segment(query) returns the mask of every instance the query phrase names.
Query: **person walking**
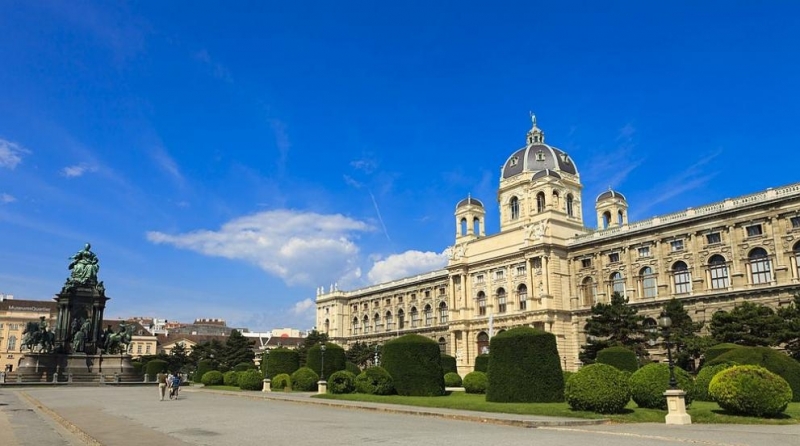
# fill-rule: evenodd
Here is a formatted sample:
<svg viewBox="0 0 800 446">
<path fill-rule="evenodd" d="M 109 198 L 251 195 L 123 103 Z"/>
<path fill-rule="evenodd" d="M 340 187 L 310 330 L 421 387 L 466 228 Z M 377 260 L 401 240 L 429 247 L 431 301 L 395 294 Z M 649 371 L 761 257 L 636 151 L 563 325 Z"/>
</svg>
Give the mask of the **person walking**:
<svg viewBox="0 0 800 446">
<path fill-rule="evenodd" d="M 175 399 L 177 400 L 181 382 L 180 372 L 176 372 L 172 377 L 172 379 L 170 382 L 170 399 Z"/>
<path fill-rule="evenodd" d="M 167 375 L 162 371 L 157 374 L 156 380 L 158 384 L 160 401 L 164 401 L 166 391 L 167 383 Z"/>
</svg>

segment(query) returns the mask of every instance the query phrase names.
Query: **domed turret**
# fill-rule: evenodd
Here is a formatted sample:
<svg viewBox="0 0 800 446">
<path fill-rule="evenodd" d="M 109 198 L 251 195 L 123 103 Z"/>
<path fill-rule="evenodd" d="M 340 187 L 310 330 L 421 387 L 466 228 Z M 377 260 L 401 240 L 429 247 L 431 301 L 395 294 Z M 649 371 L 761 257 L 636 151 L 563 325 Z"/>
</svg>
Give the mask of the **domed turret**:
<svg viewBox="0 0 800 446">
<path fill-rule="evenodd" d="M 598 224 L 598 229 L 604 229 L 624 225 L 628 223 L 628 217 L 627 213 L 628 205 L 625 196 L 619 192 L 612 190 L 609 186 L 608 190 L 598 195 L 596 199 L 596 208 Z"/>
<path fill-rule="evenodd" d="M 456 241 L 457 243 L 466 239 L 470 239 L 485 235 L 485 207 L 481 201 L 471 197 L 471 195 L 457 203 L 455 214 L 456 220 Z"/>
<path fill-rule="evenodd" d="M 513 153 L 504 164 L 502 171 L 502 179 L 509 178 L 527 171 L 537 173 L 544 170 L 548 170 L 556 174 L 564 173 L 572 175 L 579 176 L 577 168 L 570 156 L 562 150 L 544 143 L 544 132 L 537 126 L 535 115 L 531 115 L 532 121 L 532 127 L 527 134 L 527 145 Z"/>
</svg>

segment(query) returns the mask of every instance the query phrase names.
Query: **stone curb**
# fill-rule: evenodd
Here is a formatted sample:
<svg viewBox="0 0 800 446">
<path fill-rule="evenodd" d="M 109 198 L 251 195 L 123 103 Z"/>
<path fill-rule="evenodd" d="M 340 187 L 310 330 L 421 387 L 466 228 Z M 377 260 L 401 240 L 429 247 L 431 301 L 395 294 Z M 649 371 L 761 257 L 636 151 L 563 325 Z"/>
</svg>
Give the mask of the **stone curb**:
<svg viewBox="0 0 800 446">
<path fill-rule="evenodd" d="M 80 428 L 64 418 L 54 411 L 43 404 L 38 400 L 27 393 L 28 392 L 21 391 L 17 393 L 22 397 L 37 410 L 47 415 L 70 432 L 77 436 L 78 439 L 90 446 L 104 446 L 99 441 Z"/>
<path fill-rule="evenodd" d="M 467 411 L 458 411 L 461 413 L 450 413 L 434 411 L 411 406 L 395 405 L 382 405 L 378 406 L 357 404 L 360 402 L 349 401 L 345 402 L 302 397 L 293 397 L 289 398 L 269 395 L 269 393 L 256 395 L 230 391 L 195 388 L 189 392 L 206 392 L 256 400 L 264 400 L 283 401 L 301 404 L 321 405 L 331 407 L 380 412 L 432 417 L 464 421 L 529 428 L 599 425 L 608 423 L 608 419 L 586 419 L 564 420 L 559 419 L 541 420 L 532 420 L 521 418 L 509 418 L 495 417 L 484 412 L 471 414 Z M 511 416 L 516 414 L 505 414 Z"/>
</svg>

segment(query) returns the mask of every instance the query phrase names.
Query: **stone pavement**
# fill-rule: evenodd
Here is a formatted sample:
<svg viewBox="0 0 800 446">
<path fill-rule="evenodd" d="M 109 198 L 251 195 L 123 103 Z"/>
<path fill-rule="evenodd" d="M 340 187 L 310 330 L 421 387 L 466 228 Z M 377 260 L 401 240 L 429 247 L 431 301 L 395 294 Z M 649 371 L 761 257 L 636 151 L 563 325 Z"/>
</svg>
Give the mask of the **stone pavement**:
<svg viewBox="0 0 800 446">
<path fill-rule="evenodd" d="M 0 389 L 0 446 L 99 445 L 224 445 L 261 444 L 268 441 L 270 445 L 349 445 L 366 443 L 462 446 L 477 445 L 514 445 L 547 442 L 548 446 L 592 444 L 602 442 L 614 442 L 615 446 L 695 444 L 715 446 L 751 445 L 800 446 L 800 426 L 716 425 L 667 426 L 663 424 L 595 424 L 590 420 L 494 414 L 369 403 L 312 399 L 310 394 L 289 393 L 225 392 L 196 388 L 184 388 L 178 401 L 158 401 L 157 390 L 155 386 L 130 388 L 108 387 L 84 387 Z"/>
</svg>

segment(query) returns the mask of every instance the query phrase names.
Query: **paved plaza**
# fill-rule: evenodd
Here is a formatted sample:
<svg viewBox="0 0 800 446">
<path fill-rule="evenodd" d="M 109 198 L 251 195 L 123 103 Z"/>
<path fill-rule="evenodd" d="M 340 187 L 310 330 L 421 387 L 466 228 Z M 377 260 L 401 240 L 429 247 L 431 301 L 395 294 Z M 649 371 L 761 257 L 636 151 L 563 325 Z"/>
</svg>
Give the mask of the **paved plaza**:
<svg viewBox="0 0 800 446">
<path fill-rule="evenodd" d="M 733 445 L 800 446 L 800 425 L 783 426 L 717 425 L 668 426 L 661 424 L 586 424 L 592 421 L 527 416 L 505 415 L 311 399 L 309 394 L 223 392 L 186 388 L 178 400 L 159 401 L 156 387 L 54 387 L 0 388 L 0 446 L 98 445 L 228 445 L 257 444 L 282 445 L 355 445 L 359 444 L 468 446 L 545 444 L 549 446 L 599 444 L 606 443 L 622 446 L 691 444 L 728 446 Z"/>
</svg>

